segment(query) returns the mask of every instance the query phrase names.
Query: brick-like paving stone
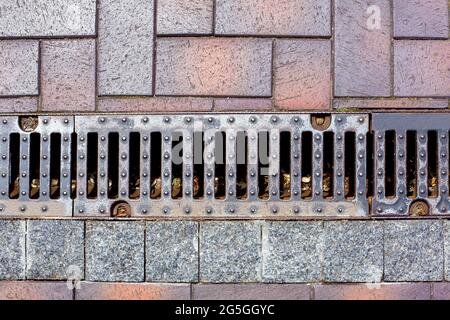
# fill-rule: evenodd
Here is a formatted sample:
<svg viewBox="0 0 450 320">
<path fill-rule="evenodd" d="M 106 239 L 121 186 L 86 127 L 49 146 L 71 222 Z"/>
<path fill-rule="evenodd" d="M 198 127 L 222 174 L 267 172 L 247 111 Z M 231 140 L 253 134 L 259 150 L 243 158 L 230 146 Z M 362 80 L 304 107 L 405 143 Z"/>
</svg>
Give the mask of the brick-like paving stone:
<svg viewBox="0 0 450 320">
<path fill-rule="evenodd" d="M 11 220 L 0 220 L 0 243 L 2 244 L 0 247 L 0 280 L 17 279 L 23 279 L 25 276 L 25 241 L 26 223 L 25 221 Z"/>
<path fill-rule="evenodd" d="M 409 40 L 400 40 L 394 42 L 394 91 L 395 95 L 412 97 L 416 96 L 435 97 L 450 97 L 450 41 L 428 40 L 419 41 Z"/>
<path fill-rule="evenodd" d="M 28 220 L 27 235 L 27 279 L 37 279 L 58 280 L 76 277 L 81 280 L 84 275 L 84 221 L 52 220 Z"/>
<path fill-rule="evenodd" d="M 448 100 L 442 99 L 413 99 L 415 100 L 405 98 L 395 99 L 344 99 L 334 100 L 333 107 L 337 109 L 344 108 L 369 109 L 445 109 L 449 107 L 449 103 Z"/>
<path fill-rule="evenodd" d="M 33 97 L 22 97 L 4 98 L 0 98 L 0 112 L 6 112 L 10 113 L 21 112 L 36 112 L 37 110 L 39 97 L 35 96 Z"/>
<path fill-rule="evenodd" d="M 443 258 L 443 247 L 444 235 L 442 221 L 410 221 L 386 221 L 384 229 L 384 280 L 397 282 L 406 281 L 438 281 L 443 279 L 444 272 L 443 267 L 444 263 Z"/>
<path fill-rule="evenodd" d="M 448 221 L 444 221 L 443 228 L 444 226 L 444 276 L 447 281 L 449 281 L 450 279 L 450 222 Z"/>
<path fill-rule="evenodd" d="M 257 39 L 229 38 L 225 39 L 213 38 L 189 38 L 185 39 L 176 38 L 172 39 L 158 39 L 157 49 L 158 53 L 156 71 L 156 94 L 161 95 L 242 96 L 271 96 L 271 71 L 272 41 L 268 39 Z"/>
<path fill-rule="evenodd" d="M 267 222 L 263 227 L 263 280 L 269 282 L 286 282 L 290 283 L 297 282 L 315 282 L 321 280 L 323 259 L 324 241 L 323 222 Z"/>
<path fill-rule="evenodd" d="M 372 1 L 366 0 L 342 0 L 334 2 L 335 8 L 335 47 L 334 88 L 335 96 L 390 96 L 391 74 L 390 60 L 391 56 L 391 14 L 389 0 L 376 0 Z M 379 24 L 373 22 L 373 18 L 378 17 L 378 10 L 380 19 Z"/>
<path fill-rule="evenodd" d="M 119 1 L 99 0 L 98 60 L 98 95 L 152 95 L 153 59 L 153 38 L 154 0 L 141 0 Z"/>
<path fill-rule="evenodd" d="M 235 111 L 263 111 L 272 109 L 273 105 L 272 100 L 268 98 L 221 98 L 217 99 L 214 99 L 214 111 L 226 112 Z"/>
<path fill-rule="evenodd" d="M 214 0 L 192 0 L 188 1 L 170 0 L 157 0 L 157 32 L 162 35 L 179 34 L 189 35 L 190 34 L 211 34 L 213 26 L 213 12 Z"/>
<path fill-rule="evenodd" d="M 257 222 L 207 222 L 200 225 L 200 282 L 213 282 L 217 283 L 226 282 L 256 282 L 261 280 L 261 265 L 262 261 L 261 250 L 261 225 Z"/>
<path fill-rule="evenodd" d="M 87 40 L 57 40 L 43 41 L 41 47 L 41 81 L 42 109 L 45 111 L 94 111 L 96 91 L 95 87 L 96 79 L 96 57 L 95 40 L 85 39 Z"/>
<path fill-rule="evenodd" d="M 80 282 L 80 288 L 76 290 L 75 297 L 76 300 L 190 300 L 190 284 L 162 284 L 140 283 L 109 283 L 87 282 Z"/>
<path fill-rule="evenodd" d="M 0 300 L 73 300 L 73 289 L 70 283 L 65 282 L 57 281 L 2 281 L 0 284 Z"/>
<path fill-rule="evenodd" d="M 431 285 L 428 283 L 381 283 L 379 284 L 336 284 L 314 285 L 314 296 L 315 300 L 429 300 L 431 296 Z"/>
<path fill-rule="evenodd" d="M 74 1 L 60 0 L 23 0 L 19 1 L 15 0 L 2 0 L 0 4 L 0 37 L 45 37 L 80 36 L 95 35 L 96 9 L 96 0 L 78 0 Z"/>
<path fill-rule="evenodd" d="M 146 239 L 146 280 L 150 282 L 198 282 L 198 225 L 196 222 L 182 221 L 167 221 L 165 222 L 151 222 L 147 223 Z"/>
<path fill-rule="evenodd" d="M 202 111 L 206 112 L 213 110 L 213 99 L 209 98 L 176 97 L 119 97 L 121 98 L 113 97 L 103 97 L 98 99 L 98 111 L 115 112 L 171 112 L 184 111 L 197 112 Z"/>
<path fill-rule="evenodd" d="M 38 95 L 38 58 L 39 46 L 38 41 L 28 40 L 1 40 L 0 45 L 0 96 Z M 0 21 L 2 21 L 1 15 L 0 17 Z"/>
<path fill-rule="evenodd" d="M 381 223 L 370 221 L 338 221 L 336 222 L 325 222 L 324 268 L 323 270 L 325 282 L 380 282 L 383 274 L 383 228 Z"/>
<path fill-rule="evenodd" d="M 331 2 L 327 0 L 270 0 L 266 1 L 254 0 L 216 0 L 216 34 L 239 35 L 261 35 L 294 36 L 330 36 L 331 32 Z"/>
<path fill-rule="evenodd" d="M 197 284 L 193 285 L 192 296 L 192 300 L 275 300 L 310 300 L 311 286 L 304 284 L 265 284 L 261 283 L 259 284 Z"/>
<path fill-rule="evenodd" d="M 393 0 L 394 26 L 394 36 L 400 38 L 443 38 L 447 39 L 449 35 L 449 9 L 448 0 L 417 0 L 413 1 L 409 0 Z"/>
<path fill-rule="evenodd" d="M 281 109 L 292 110 L 323 109 L 330 109 L 331 63 L 331 42 L 327 40 L 277 40 L 275 45 L 274 68 L 274 97 L 275 105 Z"/>
<path fill-rule="evenodd" d="M 130 221 L 97 221 L 95 222 L 86 222 L 86 280 L 91 281 L 109 281 L 140 282 L 144 281 L 144 244 L 145 240 L 144 233 L 144 224 L 140 222 Z"/>
</svg>

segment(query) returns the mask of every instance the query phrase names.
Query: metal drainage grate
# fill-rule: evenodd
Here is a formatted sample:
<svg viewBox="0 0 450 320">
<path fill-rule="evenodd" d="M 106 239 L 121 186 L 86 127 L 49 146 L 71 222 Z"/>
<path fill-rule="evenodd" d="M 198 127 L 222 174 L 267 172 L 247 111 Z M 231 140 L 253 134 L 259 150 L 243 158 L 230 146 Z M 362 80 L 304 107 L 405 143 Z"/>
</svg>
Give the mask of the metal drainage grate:
<svg viewBox="0 0 450 320">
<path fill-rule="evenodd" d="M 372 121 L 375 143 L 375 192 L 373 200 L 372 210 L 374 215 L 410 215 L 447 214 L 450 207 L 449 198 L 449 147 L 450 114 L 408 114 L 402 113 L 400 114 L 373 114 Z"/>
<path fill-rule="evenodd" d="M 45 214 L 47 216 L 72 216 L 71 184 L 71 168 L 70 164 L 71 150 L 71 141 L 73 130 L 73 117 L 62 117 L 58 116 L 46 117 L 25 117 L 3 116 L 0 121 L 0 215 L 6 215 L 10 216 L 19 215 L 36 216 Z"/>
<path fill-rule="evenodd" d="M 81 216 L 113 215 L 118 216 L 219 216 L 236 217 L 299 216 L 368 216 L 368 202 L 366 196 L 366 135 L 368 131 L 369 120 L 367 115 L 352 115 L 336 114 L 316 118 L 306 114 L 254 114 L 216 115 L 92 116 L 75 116 L 75 131 L 77 135 L 77 193 L 74 202 L 74 214 Z"/>
</svg>

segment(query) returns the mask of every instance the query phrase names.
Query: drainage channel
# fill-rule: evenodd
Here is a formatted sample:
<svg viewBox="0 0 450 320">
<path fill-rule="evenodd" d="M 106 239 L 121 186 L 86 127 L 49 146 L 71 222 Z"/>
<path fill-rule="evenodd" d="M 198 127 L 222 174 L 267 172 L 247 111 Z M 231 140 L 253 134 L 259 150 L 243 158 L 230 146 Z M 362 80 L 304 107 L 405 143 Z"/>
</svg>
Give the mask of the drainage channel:
<svg viewBox="0 0 450 320">
<path fill-rule="evenodd" d="M 449 202 L 448 162 L 450 114 L 373 114 L 371 119 L 368 114 L 290 114 L 101 115 L 59 116 L 5 116 L 0 118 L 0 216 L 152 217 L 259 218 L 382 217 L 412 215 L 420 216 L 448 214 Z"/>
</svg>

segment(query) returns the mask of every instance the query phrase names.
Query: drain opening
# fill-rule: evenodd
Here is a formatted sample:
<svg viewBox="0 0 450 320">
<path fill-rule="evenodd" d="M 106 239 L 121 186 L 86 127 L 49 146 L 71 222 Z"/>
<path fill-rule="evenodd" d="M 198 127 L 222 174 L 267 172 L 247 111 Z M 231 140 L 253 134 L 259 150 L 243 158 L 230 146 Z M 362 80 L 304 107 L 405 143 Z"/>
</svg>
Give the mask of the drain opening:
<svg viewBox="0 0 450 320">
<path fill-rule="evenodd" d="M 413 199 L 417 197 L 417 132 L 409 130 L 406 134 L 406 154 L 407 158 L 406 169 L 407 193 L 407 197 L 411 198 Z"/>
<path fill-rule="evenodd" d="M 258 168 L 258 197 L 263 200 L 267 200 L 269 197 L 269 152 L 270 148 L 269 143 L 269 131 L 260 131 L 258 134 Z"/>
<path fill-rule="evenodd" d="M 355 132 L 346 132 L 344 136 L 344 195 L 346 199 L 354 199 L 356 190 L 356 168 L 355 164 L 356 158 L 356 136 Z"/>
<path fill-rule="evenodd" d="M 150 153 L 150 199 L 161 199 L 162 179 L 162 136 L 161 132 L 152 132 L 150 135 L 150 144 L 151 148 Z"/>
<path fill-rule="evenodd" d="M 118 132 L 110 132 L 108 135 L 108 199 L 114 199 L 118 198 L 119 186 L 119 136 Z"/>
<path fill-rule="evenodd" d="M 334 133 L 328 131 L 323 133 L 323 139 L 324 140 L 323 147 L 323 187 L 322 185 L 324 199 L 333 199 L 334 181 Z"/>
<path fill-rule="evenodd" d="M 214 152 L 215 156 L 214 181 L 214 190 L 215 198 L 221 200 L 225 199 L 226 188 L 225 181 L 226 168 L 225 167 L 226 143 L 225 145 L 226 137 L 226 132 L 216 132 L 214 137 L 215 143 L 215 147 Z"/>
<path fill-rule="evenodd" d="M 312 132 L 302 132 L 301 157 L 301 191 L 302 189 L 301 198 L 304 199 L 312 199 L 312 160 L 313 162 L 312 153 Z"/>
<path fill-rule="evenodd" d="M 19 195 L 19 186 L 20 174 L 19 170 L 20 160 L 20 133 L 10 133 L 9 153 L 10 151 L 9 158 L 10 159 L 9 166 L 10 177 L 9 184 L 9 197 L 12 199 L 18 199 Z"/>
<path fill-rule="evenodd" d="M 204 132 L 194 132 L 194 142 L 193 146 L 194 154 L 193 179 L 193 199 L 202 199 L 204 196 L 204 164 L 203 160 L 204 142 Z"/>
<path fill-rule="evenodd" d="M 138 199 L 140 196 L 140 167 L 141 155 L 140 142 L 141 136 L 140 138 L 140 133 L 136 132 L 131 132 L 129 137 L 130 141 L 129 146 L 129 182 L 128 180 L 129 188 L 129 199 Z"/>
<path fill-rule="evenodd" d="M 241 131 L 237 133 L 236 142 L 236 159 L 237 163 L 236 174 L 236 195 L 237 199 L 242 200 L 247 199 L 248 185 L 247 180 L 248 152 L 248 137 L 246 132 Z"/>
<path fill-rule="evenodd" d="M 178 132 L 174 132 L 172 135 L 172 153 L 171 157 L 172 161 L 172 199 L 181 199 L 183 190 L 183 138 L 182 133 Z"/>
<path fill-rule="evenodd" d="M 41 135 L 38 133 L 30 133 L 29 158 L 29 195 L 31 199 L 38 199 L 40 191 L 40 167 L 41 145 Z M 51 149 L 53 152 L 53 145 L 51 145 Z M 53 177 L 51 175 L 51 181 L 53 181 Z M 59 161 L 57 165 L 59 169 Z M 52 166 L 50 166 L 50 170 L 52 170 Z"/>
<path fill-rule="evenodd" d="M 51 199 L 60 199 L 60 192 L 61 186 L 60 179 L 61 169 L 60 167 L 62 159 L 61 158 L 61 133 L 52 133 L 50 136 L 50 196 Z"/>
<path fill-rule="evenodd" d="M 396 195 L 396 136 L 396 132 L 393 130 L 389 130 L 385 132 L 385 147 L 386 153 L 385 151 L 386 156 L 385 165 L 385 194 L 387 198 L 394 198 Z"/>
<path fill-rule="evenodd" d="M 87 191 L 86 196 L 88 199 L 97 199 L 98 189 L 98 133 L 91 132 L 87 134 L 87 146 L 86 169 L 87 173 L 86 186 Z"/>
<path fill-rule="evenodd" d="M 280 133 L 280 200 L 289 200 L 291 197 L 291 133 L 288 131 L 284 131 Z"/>
<path fill-rule="evenodd" d="M 427 151 L 428 169 L 428 196 L 431 198 L 436 198 L 438 195 L 438 158 L 439 160 L 438 151 L 438 136 L 436 131 L 428 131 Z"/>
</svg>

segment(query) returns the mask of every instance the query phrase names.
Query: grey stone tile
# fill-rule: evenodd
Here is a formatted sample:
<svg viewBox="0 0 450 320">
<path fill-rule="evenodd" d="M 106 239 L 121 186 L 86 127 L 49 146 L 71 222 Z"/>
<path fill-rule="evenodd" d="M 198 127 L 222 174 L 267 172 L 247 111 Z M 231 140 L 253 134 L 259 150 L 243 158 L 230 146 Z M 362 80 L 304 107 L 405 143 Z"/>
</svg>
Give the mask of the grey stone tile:
<svg viewBox="0 0 450 320">
<path fill-rule="evenodd" d="M 334 222 L 325 222 L 325 240 L 324 263 L 324 280 L 328 282 L 381 282 L 383 271 L 383 227 L 381 222 L 375 221 L 336 221 Z"/>
<path fill-rule="evenodd" d="M 144 281 L 144 224 L 136 221 L 95 221 L 86 223 L 86 280 L 91 281 L 111 281 L 140 282 Z"/>
<path fill-rule="evenodd" d="M 0 37 L 41 37 L 64 36 L 76 36 L 95 35 L 96 5 L 96 0 L 19 0 L 2 0 L 0 3 Z"/>
<path fill-rule="evenodd" d="M 323 222 L 267 222 L 263 227 L 263 280 L 271 282 L 313 282 L 321 280 L 321 274 L 323 258 L 324 241 Z"/>
<path fill-rule="evenodd" d="M 198 225 L 196 222 L 182 221 L 166 221 L 164 222 L 151 222 L 147 223 L 146 241 L 146 280 L 152 282 L 198 282 Z"/>
<path fill-rule="evenodd" d="M 450 221 L 447 220 L 443 222 L 444 234 L 444 272 L 445 280 L 449 281 L 450 279 Z"/>
<path fill-rule="evenodd" d="M 84 222 L 80 221 L 56 220 L 32 220 L 28 221 L 27 236 L 27 279 L 38 279 L 59 280 L 74 277 L 81 280 L 84 276 Z"/>
<path fill-rule="evenodd" d="M 158 34 L 162 34 L 166 35 L 171 34 L 211 34 L 213 26 L 213 0 L 192 0 L 188 1 L 170 0 L 158 0 L 157 3 L 157 30 Z"/>
<path fill-rule="evenodd" d="M 261 265 L 262 261 L 261 252 L 261 226 L 259 222 L 236 222 L 206 222 L 200 225 L 200 280 L 203 282 L 213 282 L 217 283 L 228 282 L 253 282 L 261 280 Z"/>
<path fill-rule="evenodd" d="M 2 244 L 0 247 L 0 280 L 15 279 L 23 279 L 25 276 L 25 243 L 26 221 L 0 220 L 0 243 Z"/>
<path fill-rule="evenodd" d="M 153 44 L 153 13 L 154 0 L 111 1 L 105 0 L 99 0 L 98 65 L 98 95 L 152 95 Z"/>
<path fill-rule="evenodd" d="M 444 263 L 443 258 L 443 226 L 441 221 L 424 220 L 420 221 L 413 221 L 386 221 L 384 227 L 384 257 L 385 281 L 439 281 L 443 279 L 443 267 Z"/>
<path fill-rule="evenodd" d="M 38 41 L 22 40 L 2 40 L 0 43 L 0 96 L 38 95 L 38 54 L 39 50 L 38 45 Z M 0 14 L 0 24 L 2 19 Z"/>
</svg>

